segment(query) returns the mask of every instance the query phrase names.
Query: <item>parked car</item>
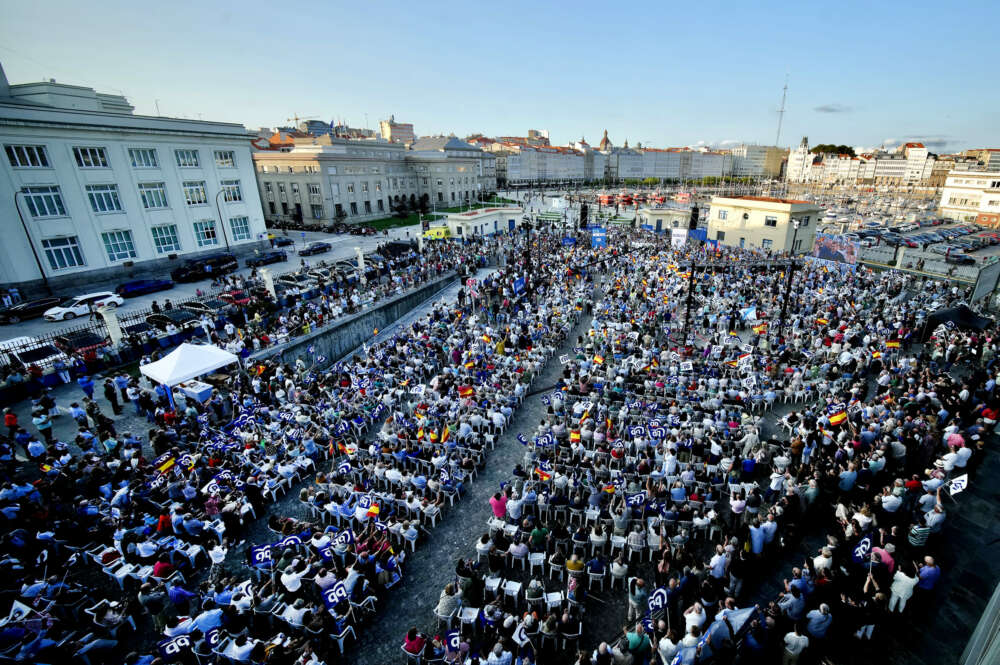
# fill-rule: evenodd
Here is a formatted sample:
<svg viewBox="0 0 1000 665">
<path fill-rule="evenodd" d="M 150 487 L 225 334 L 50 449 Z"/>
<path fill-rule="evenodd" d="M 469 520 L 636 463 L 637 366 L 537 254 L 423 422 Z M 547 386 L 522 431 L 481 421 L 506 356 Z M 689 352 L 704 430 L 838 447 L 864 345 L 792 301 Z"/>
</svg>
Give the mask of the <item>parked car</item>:
<svg viewBox="0 0 1000 665">
<path fill-rule="evenodd" d="M 315 281 L 306 275 L 299 273 L 288 273 L 278 278 L 275 282 L 293 290 L 304 291 L 310 289 L 316 285 Z"/>
<path fill-rule="evenodd" d="M 125 298 L 172 289 L 174 286 L 174 281 L 163 279 L 145 279 L 143 280 L 135 280 L 123 283 L 116 287 L 115 292 L 119 295 Z"/>
<path fill-rule="evenodd" d="M 307 256 L 324 253 L 332 249 L 332 245 L 329 243 L 321 241 L 317 241 L 308 244 L 297 252 L 301 256 Z"/>
<path fill-rule="evenodd" d="M 68 354 L 77 354 L 83 356 L 85 360 L 93 360 L 96 354 L 96 350 L 100 347 L 108 344 L 108 340 L 95 333 L 88 331 L 78 331 L 58 336 L 54 339 L 54 343 L 59 349 Z"/>
<path fill-rule="evenodd" d="M 285 236 L 281 236 L 273 238 L 273 246 L 278 247 L 293 246 L 295 241 L 292 238 Z"/>
<path fill-rule="evenodd" d="M 116 307 L 124 304 L 124 298 L 114 293 L 106 291 L 86 294 L 66 299 L 56 306 L 44 311 L 44 318 L 49 321 L 69 320 L 79 316 L 87 316 L 93 310 L 103 306 Z"/>
<path fill-rule="evenodd" d="M 251 300 L 250 295 L 245 291 L 238 289 L 233 289 L 219 295 L 219 298 L 225 302 L 236 305 L 242 306 L 248 304 Z"/>
<path fill-rule="evenodd" d="M 164 332 L 171 323 L 179 330 L 199 324 L 199 317 L 195 316 L 194 313 L 185 309 L 173 309 L 150 315 L 146 317 L 145 321 L 150 325 Z"/>
<path fill-rule="evenodd" d="M 350 230 L 350 235 L 360 235 L 367 236 L 376 235 L 377 231 L 373 227 L 367 226 L 353 226 Z"/>
<path fill-rule="evenodd" d="M 976 262 L 975 258 L 969 255 L 955 252 L 952 252 L 945 257 L 946 262 L 959 265 L 975 265 Z"/>
<path fill-rule="evenodd" d="M 233 254 L 224 253 L 188 260 L 181 266 L 171 272 L 171 276 L 174 281 L 195 281 L 216 275 L 229 273 L 238 269 L 238 262 Z"/>
<path fill-rule="evenodd" d="M 14 324 L 20 321 L 39 317 L 46 311 L 59 304 L 62 299 L 58 297 L 47 297 L 34 300 L 21 302 L 6 308 L 0 309 L 0 324 Z"/>
<path fill-rule="evenodd" d="M 200 317 L 203 313 L 212 316 L 218 312 L 227 308 L 229 304 L 217 298 L 206 298 L 200 300 L 190 301 L 183 304 L 179 308 L 191 312 Z"/>
<path fill-rule="evenodd" d="M 22 336 L 0 342 L 0 359 L 4 359 L 8 365 L 20 363 L 26 367 L 34 364 L 43 370 L 51 366 L 58 360 L 62 360 L 68 367 L 70 363 L 68 356 L 51 343 L 39 341 L 32 337 L 26 336 Z"/>
<path fill-rule="evenodd" d="M 264 252 L 259 255 L 246 259 L 246 267 L 256 267 L 286 261 L 287 259 L 287 252 L 280 250 L 273 250 Z"/>
<path fill-rule="evenodd" d="M 328 227 L 328 232 L 337 234 L 341 234 L 348 233 L 352 227 L 342 222 L 334 223 L 331 227 Z"/>
</svg>

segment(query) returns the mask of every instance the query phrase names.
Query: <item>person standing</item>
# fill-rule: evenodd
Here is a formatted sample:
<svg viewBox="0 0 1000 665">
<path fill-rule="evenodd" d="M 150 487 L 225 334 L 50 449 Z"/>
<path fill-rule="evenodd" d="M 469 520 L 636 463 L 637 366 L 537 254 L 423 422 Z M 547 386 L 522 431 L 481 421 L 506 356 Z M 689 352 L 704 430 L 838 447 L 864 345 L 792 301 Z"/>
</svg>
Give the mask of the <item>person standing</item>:
<svg viewBox="0 0 1000 665">
<path fill-rule="evenodd" d="M 785 647 L 783 652 L 782 665 L 796 665 L 803 651 L 808 647 L 809 639 L 802 632 L 798 622 L 796 622 L 792 631 L 786 634 L 784 638 Z"/>
<path fill-rule="evenodd" d="M 46 442 L 46 444 L 50 444 L 53 442 L 52 423 L 47 413 L 43 410 L 39 410 L 34 413 L 32 420 L 34 425 Z"/>
<path fill-rule="evenodd" d="M 111 405 L 113 410 L 114 415 L 120 415 L 121 409 L 118 399 L 118 394 L 115 386 L 111 379 L 107 378 L 103 383 L 104 395 Z"/>
<path fill-rule="evenodd" d="M 85 394 L 87 398 L 93 399 L 95 384 L 88 374 L 84 374 L 77 379 L 78 384 Z"/>
<path fill-rule="evenodd" d="M 13 441 L 19 427 L 17 414 L 9 407 L 4 407 L 4 425 L 8 431 L 8 437 Z"/>
</svg>

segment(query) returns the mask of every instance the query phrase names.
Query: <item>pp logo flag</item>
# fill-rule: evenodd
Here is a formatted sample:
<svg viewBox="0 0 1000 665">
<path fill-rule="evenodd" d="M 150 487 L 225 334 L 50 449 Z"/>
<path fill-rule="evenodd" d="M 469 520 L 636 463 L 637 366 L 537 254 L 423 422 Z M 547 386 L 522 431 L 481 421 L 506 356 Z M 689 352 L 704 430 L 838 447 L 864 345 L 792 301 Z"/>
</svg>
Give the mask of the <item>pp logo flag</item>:
<svg viewBox="0 0 1000 665">
<path fill-rule="evenodd" d="M 354 537 L 353 533 L 351 529 L 345 529 L 344 531 L 340 532 L 334 540 L 334 544 L 339 545 L 348 546 L 354 543 Z"/>
<path fill-rule="evenodd" d="M 449 651 L 457 652 L 460 650 L 461 642 L 461 636 L 459 630 L 453 630 L 446 633 L 446 638 L 447 646 Z"/>
<path fill-rule="evenodd" d="M 965 490 L 968 485 L 968 474 L 963 474 L 963 475 L 955 477 L 951 482 L 949 487 L 950 495 L 955 495 Z"/>
<path fill-rule="evenodd" d="M 163 657 L 172 660 L 177 656 L 184 651 L 189 650 L 192 646 L 191 638 L 187 635 L 181 635 L 162 641 L 158 643 L 158 648 Z"/>
<path fill-rule="evenodd" d="M 667 589 L 664 587 L 659 587 L 649 596 L 648 603 L 648 608 L 651 613 L 660 610 L 666 607 L 668 598 Z"/>
<path fill-rule="evenodd" d="M 328 589 L 324 591 L 322 595 L 324 603 L 327 608 L 333 608 L 340 602 L 348 599 L 348 593 L 343 581 L 339 581 Z"/>
<path fill-rule="evenodd" d="M 340 464 L 337 469 L 338 474 L 347 474 L 352 471 L 352 467 L 349 462 L 345 461 Z"/>
<path fill-rule="evenodd" d="M 645 496 L 642 492 L 630 495 L 626 498 L 626 502 L 628 506 L 635 507 L 639 507 L 645 504 Z"/>
<path fill-rule="evenodd" d="M 252 554 L 253 565 L 258 566 L 263 566 L 272 563 L 271 548 L 269 544 L 255 547 L 251 550 Z"/>
</svg>

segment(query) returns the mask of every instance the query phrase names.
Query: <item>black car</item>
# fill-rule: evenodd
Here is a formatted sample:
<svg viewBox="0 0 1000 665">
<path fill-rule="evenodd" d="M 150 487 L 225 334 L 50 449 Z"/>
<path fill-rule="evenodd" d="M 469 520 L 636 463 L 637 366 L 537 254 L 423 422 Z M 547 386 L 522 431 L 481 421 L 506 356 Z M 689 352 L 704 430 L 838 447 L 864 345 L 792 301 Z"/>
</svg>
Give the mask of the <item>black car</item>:
<svg viewBox="0 0 1000 665">
<path fill-rule="evenodd" d="M 372 227 L 368 226 L 353 226 L 350 230 L 350 235 L 361 235 L 365 236 L 376 235 L 377 233 L 376 229 Z"/>
<path fill-rule="evenodd" d="M 199 322 L 199 318 L 192 312 L 185 309 L 173 309 L 150 315 L 146 317 L 145 321 L 150 325 L 160 330 L 166 330 L 168 325 L 171 323 L 179 330 L 193 325 Z"/>
<path fill-rule="evenodd" d="M 235 256 L 224 253 L 185 261 L 185 263 L 171 272 L 171 277 L 176 281 L 195 281 L 221 274 L 226 274 L 237 270 L 239 266 Z"/>
<path fill-rule="evenodd" d="M 396 258 L 407 255 L 416 249 L 415 245 L 409 242 L 397 241 L 390 241 L 379 248 L 378 253 L 387 258 Z"/>
<path fill-rule="evenodd" d="M 257 256 L 247 259 L 246 264 L 247 267 L 255 267 L 286 261 L 287 259 L 287 253 L 281 250 L 273 250 L 271 251 L 264 252 Z"/>
<path fill-rule="evenodd" d="M 192 301 L 187 302 L 180 306 L 183 309 L 193 313 L 199 316 L 206 313 L 210 316 L 229 307 L 229 304 L 217 298 L 208 298 L 200 300 Z"/>
<path fill-rule="evenodd" d="M 279 247 L 290 246 L 294 245 L 294 239 L 287 237 L 277 237 L 272 240 L 273 247 Z"/>
<path fill-rule="evenodd" d="M 170 280 L 160 279 L 143 279 L 126 282 L 117 286 L 115 292 L 124 298 L 147 294 L 174 288 L 174 282 Z"/>
<path fill-rule="evenodd" d="M 330 243 L 320 241 L 318 242 L 313 242 L 299 250 L 298 254 L 301 256 L 306 256 L 324 253 L 333 249 Z"/>
<path fill-rule="evenodd" d="M 98 348 L 107 344 L 107 339 L 95 333 L 87 331 L 77 331 L 58 336 L 54 339 L 54 343 L 59 349 L 68 354 L 80 354 L 86 359 L 94 355 Z"/>
<path fill-rule="evenodd" d="M 47 310 L 58 305 L 62 300 L 62 298 L 56 297 L 48 297 L 35 300 L 18 303 L 8 308 L 0 309 L 0 324 L 12 324 L 17 323 L 23 320 L 40 317 Z"/>
</svg>

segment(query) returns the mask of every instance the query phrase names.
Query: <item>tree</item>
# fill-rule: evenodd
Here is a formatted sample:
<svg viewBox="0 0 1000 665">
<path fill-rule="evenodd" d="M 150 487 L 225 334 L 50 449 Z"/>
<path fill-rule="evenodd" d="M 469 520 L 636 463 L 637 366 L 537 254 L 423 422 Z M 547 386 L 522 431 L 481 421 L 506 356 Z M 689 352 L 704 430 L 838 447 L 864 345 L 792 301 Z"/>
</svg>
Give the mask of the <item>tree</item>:
<svg viewBox="0 0 1000 665">
<path fill-rule="evenodd" d="M 421 195 L 419 202 L 419 210 L 420 214 L 428 214 L 430 211 L 430 199 L 429 194 L 425 193 Z"/>
<path fill-rule="evenodd" d="M 820 144 L 813 147 L 810 151 L 810 153 L 817 154 L 847 154 L 852 157 L 856 156 L 853 148 L 845 145 L 825 144 Z"/>
<path fill-rule="evenodd" d="M 395 203 L 394 208 L 394 212 L 396 217 L 400 219 L 405 219 L 409 215 L 410 211 L 406 197 L 402 197 L 399 201 Z"/>
<path fill-rule="evenodd" d="M 346 212 L 342 206 L 338 206 L 334 218 L 335 222 L 341 223 L 346 220 L 348 216 Z"/>
<path fill-rule="evenodd" d="M 642 180 L 642 184 L 647 186 L 651 186 L 659 184 L 659 179 L 654 177 L 648 177 Z"/>
</svg>

